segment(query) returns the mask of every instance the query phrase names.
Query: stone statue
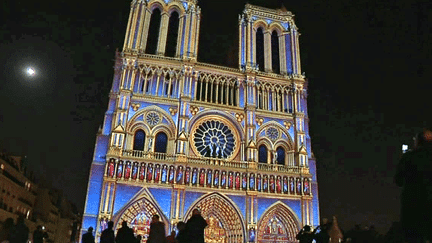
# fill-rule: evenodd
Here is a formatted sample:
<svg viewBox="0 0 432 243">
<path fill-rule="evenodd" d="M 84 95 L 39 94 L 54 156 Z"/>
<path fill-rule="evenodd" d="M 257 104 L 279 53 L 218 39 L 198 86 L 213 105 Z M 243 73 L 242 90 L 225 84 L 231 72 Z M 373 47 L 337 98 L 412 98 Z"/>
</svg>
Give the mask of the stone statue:
<svg viewBox="0 0 432 243">
<path fill-rule="evenodd" d="M 278 156 L 278 154 L 276 150 L 274 153 L 273 151 L 273 164 L 277 164 L 278 160 L 277 162 Z"/>
<path fill-rule="evenodd" d="M 208 243 L 225 243 L 226 241 L 226 231 L 222 228 L 219 225 L 219 223 L 217 219 L 212 216 L 210 216 L 207 221 L 208 221 L 208 226 L 207 226 L 204 231 L 205 237 L 205 242 Z"/>
<path fill-rule="evenodd" d="M 148 152 L 151 152 L 152 151 L 152 147 L 153 139 L 151 138 L 149 138 L 148 148 Z"/>
</svg>

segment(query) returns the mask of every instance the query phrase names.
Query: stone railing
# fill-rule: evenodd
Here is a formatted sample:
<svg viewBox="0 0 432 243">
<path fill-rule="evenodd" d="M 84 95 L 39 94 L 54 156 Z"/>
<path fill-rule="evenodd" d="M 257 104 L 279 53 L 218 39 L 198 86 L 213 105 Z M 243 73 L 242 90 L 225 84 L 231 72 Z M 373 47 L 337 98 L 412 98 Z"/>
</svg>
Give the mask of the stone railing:
<svg viewBox="0 0 432 243">
<path fill-rule="evenodd" d="M 214 166 L 218 166 L 228 168 L 232 168 L 244 170 L 256 170 L 266 172 L 305 174 L 309 174 L 309 168 L 305 167 L 284 165 L 274 164 L 267 164 L 254 162 L 226 160 L 224 159 L 202 157 L 192 156 L 176 155 L 163 153 L 153 152 L 149 152 L 133 150 L 120 150 L 116 148 L 110 148 L 110 149 L 107 155 L 113 157 L 118 157 L 124 160 L 138 160 L 138 162 L 146 161 L 150 162 L 163 161 L 168 163 L 172 163 L 178 161 L 182 161 L 191 166 L 195 165 Z M 186 161 L 176 158 L 181 156 L 186 159 L 184 160 Z"/>
<path fill-rule="evenodd" d="M 207 158 L 189 157 L 178 155 L 178 157 L 160 153 L 139 153 L 136 151 L 124 151 L 122 156 L 118 158 L 110 158 L 105 167 L 104 177 L 108 180 L 114 180 L 127 183 L 140 183 L 167 184 L 186 186 L 199 186 L 207 188 L 234 190 L 252 191 L 268 193 L 287 194 L 299 196 L 302 195 L 311 195 L 310 186 L 312 179 L 311 174 L 300 174 L 306 168 L 293 167 L 278 165 L 258 164 L 254 162 L 229 161 L 218 159 Z M 131 159 L 132 155 L 140 155 L 139 160 Z M 177 157 L 179 161 L 175 160 Z"/>
</svg>

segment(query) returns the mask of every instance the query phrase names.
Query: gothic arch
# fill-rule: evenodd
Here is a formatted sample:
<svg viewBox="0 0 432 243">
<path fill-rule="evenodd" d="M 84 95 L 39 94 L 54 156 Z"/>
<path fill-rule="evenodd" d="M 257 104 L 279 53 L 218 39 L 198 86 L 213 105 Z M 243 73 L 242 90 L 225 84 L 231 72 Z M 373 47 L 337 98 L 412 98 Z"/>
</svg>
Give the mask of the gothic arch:
<svg viewBox="0 0 432 243">
<path fill-rule="evenodd" d="M 175 138 L 175 133 L 165 124 L 159 124 L 153 128 L 151 133 L 150 133 L 152 137 L 154 137 L 160 132 L 164 132 L 167 136 L 169 141 Z"/>
<path fill-rule="evenodd" d="M 155 0 L 153 1 L 149 3 L 148 3 L 147 7 L 150 11 L 152 13 L 155 8 L 159 8 L 159 9 L 162 15 L 164 11 L 164 5 L 165 5 L 163 1 L 157 0 Z"/>
<path fill-rule="evenodd" d="M 264 20 L 260 19 L 258 19 L 258 20 L 254 22 L 253 27 L 255 32 L 261 27 L 263 29 L 263 33 L 267 31 L 268 29 L 268 25 Z"/>
<path fill-rule="evenodd" d="M 169 15 L 171 15 L 173 11 L 177 11 L 179 15 L 179 17 L 180 17 L 185 14 L 185 10 L 183 6 L 180 4 L 176 2 L 172 1 L 166 8 Z"/>
<path fill-rule="evenodd" d="M 287 143 L 287 141 L 281 138 L 276 141 L 275 140 L 274 146 L 274 150 L 275 150 L 279 147 L 285 148 L 284 149 L 286 153 L 290 152 L 294 152 L 293 144 L 291 144 Z"/>
<path fill-rule="evenodd" d="M 276 240 L 272 237 L 280 237 L 284 239 L 283 241 L 277 241 L 283 243 L 296 242 L 296 236 L 300 227 L 300 221 L 296 214 L 286 205 L 279 201 L 268 208 L 263 214 L 258 222 L 257 237 L 257 242 L 266 242 L 269 240 Z"/>
<path fill-rule="evenodd" d="M 292 149 L 294 147 L 293 144 L 294 144 L 293 140 L 289 134 L 286 128 L 281 125 L 278 123 L 274 121 L 271 121 L 266 123 L 261 126 L 260 127 L 256 132 L 257 136 L 264 130 L 272 126 L 275 127 L 277 127 L 281 132 L 285 134 L 285 135 L 288 139 L 288 141 L 286 141 Z M 261 137 L 258 137 L 258 139 L 261 139 Z"/>
<path fill-rule="evenodd" d="M 142 235 L 148 234 L 149 229 L 149 225 L 152 215 L 157 214 L 160 216 L 160 220 L 165 223 L 165 231 L 169 233 L 169 220 L 163 212 L 160 207 L 154 199 L 147 190 L 143 190 L 141 194 L 133 199 L 127 204 L 117 213 L 113 216 L 112 220 L 114 223 L 114 229 L 119 229 L 123 221 L 126 221 L 131 228 L 134 228 L 135 232 Z"/>
<path fill-rule="evenodd" d="M 271 141 L 266 137 L 260 137 L 257 141 L 257 147 L 258 149 L 261 145 L 265 145 L 266 146 L 268 151 L 274 150 L 273 149 L 273 145 Z"/>
<path fill-rule="evenodd" d="M 141 121 L 134 121 L 129 127 L 128 131 L 127 131 L 129 135 L 131 135 L 135 134 L 136 131 L 141 129 L 142 130 L 147 134 L 150 134 L 151 129 L 149 128 L 147 124 Z"/>
<path fill-rule="evenodd" d="M 272 33 L 274 31 L 276 31 L 278 35 L 278 36 L 282 35 L 282 33 L 284 29 L 284 27 L 279 24 L 281 23 L 274 22 L 270 24 L 268 28 L 269 32 Z"/>
<path fill-rule="evenodd" d="M 145 121 L 138 121 L 136 120 L 140 117 L 138 116 L 143 116 L 149 112 L 152 111 L 157 112 L 161 117 L 161 123 L 152 128 L 154 129 L 161 125 L 165 125 L 164 126 L 169 132 L 170 136 L 174 136 L 176 127 L 174 122 L 172 119 L 171 115 L 161 108 L 155 105 L 153 105 L 145 108 L 137 112 L 130 118 L 128 123 L 126 127 L 126 131 L 131 132 L 132 132 L 133 127 L 134 129 L 136 123 L 145 123 Z M 145 124 L 148 128 L 149 136 L 151 133 L 150 131 L 153 129 L 147 126 L 149 125 Z M 169 124 L 164 124 L 163 122 L 164 118 L 168 123 Z M 145 117 L 142 118 L 145 119 Z"/>
<path fill-rule="evenodd" d="M 199 208 L 203 217 L 207 219 L 211 217 L 218 219 L 222 227 L 226 232 L 226 243 L 245 242 L 245 238 L 246 232 L 244 219 L 241 212 L 235 204 L 230 199 L 226 197 L 221 194 L 215 192 L 210 194 L 205 195 L 196 201 L 188 210 L 185 215 L 185 219 L 189 219 L 192 214 L 193 209 Z"/>
</svg>

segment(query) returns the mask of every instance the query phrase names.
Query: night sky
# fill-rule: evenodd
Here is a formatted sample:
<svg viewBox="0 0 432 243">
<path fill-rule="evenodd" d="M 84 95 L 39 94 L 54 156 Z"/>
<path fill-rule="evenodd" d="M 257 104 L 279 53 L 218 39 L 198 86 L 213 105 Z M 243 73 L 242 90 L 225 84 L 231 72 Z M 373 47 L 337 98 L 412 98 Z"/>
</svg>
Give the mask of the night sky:
<svg viewBox="0 0 432 243">
<path fill-rule="evenodd" d="M 392 182 L 402 143 L 412 145 L 412 136 L 424 126 L 432 124 L 431 94 L 432 82 L 432 48 L 428 41 L 431 37 L 432 5 L 429 1 L 379 0 L 337 1 L 310 0 L 306 1 L 250 0 L 249 3 L 277 9 L 283 3 L 287 9 L 295 14 L 295 20 L 301 34 L 300 41 L 302 68 L 309 80 L 309 115 L 313 150 L 317 160 L 321 218 L 336 215 L 342 229 L 349 230 L 354 224 L 373 225 L 384 234 L 393 222 L 399 220 L 399 189 Z M 63 190 L 66 196 L 83 211 L 88 177 L 98 127 L 102 125 L 112 81 L 115 49 L 121 50 L 129 13 L 130 0 L 103 1 L 99 0 L 53 1 L 5 0 L 0 2 L 0 137 L 0 149 L 18 155 L 26 155 L 28 167 L 35 173 L 40 182 Z M 201 30 L 198 61 L 236 67 L 237 63 L 238 14 L 243 11 L 245 0 L 199 0 L 202 11 Z M 27 77 L 23 70 L 28 65 L 33 65 L 38 73 L 35 77 Z"/>
</svg>

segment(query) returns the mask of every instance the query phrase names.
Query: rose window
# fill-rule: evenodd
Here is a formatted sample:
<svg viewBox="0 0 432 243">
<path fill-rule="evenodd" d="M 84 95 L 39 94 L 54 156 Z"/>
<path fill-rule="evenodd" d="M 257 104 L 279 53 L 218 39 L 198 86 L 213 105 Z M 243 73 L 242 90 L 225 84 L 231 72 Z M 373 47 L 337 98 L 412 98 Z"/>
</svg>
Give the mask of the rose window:
<svg viewBox="0 0 432 243">
<path fill-rule="evenodd" d="M 220 158 L 227 158 L 231 156 L 235 148 L 235 140 L 234 136 L 232 132 L 227 125 L 219 121 L 206 121 L 197 127 L 195 131 L 194 139 L 194 143 L 197 150 L 201 155 L 205 157 Z"/>
<path fill-rule="evenodd" d="M 275 140 L 279 137 L 279 132 L 276 128 L 270 127 L 272 128 L 267 129 L 266 133 L 267 137 L 274 141 Z"/>
<path fill-rule="evenodd" d="M 155 112 L 149 112 L 146 117 L 146 119 L 147 123 L 151 126 L 155 126 L 156 125 L 160 122 L 160 118 L 158 114 Z"/>
</svg>

